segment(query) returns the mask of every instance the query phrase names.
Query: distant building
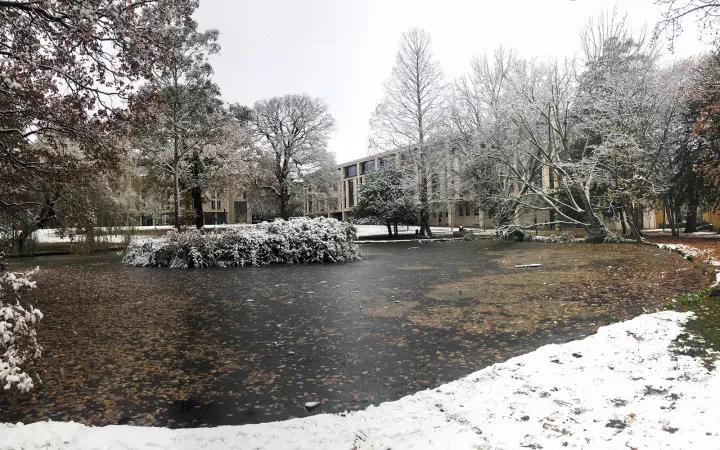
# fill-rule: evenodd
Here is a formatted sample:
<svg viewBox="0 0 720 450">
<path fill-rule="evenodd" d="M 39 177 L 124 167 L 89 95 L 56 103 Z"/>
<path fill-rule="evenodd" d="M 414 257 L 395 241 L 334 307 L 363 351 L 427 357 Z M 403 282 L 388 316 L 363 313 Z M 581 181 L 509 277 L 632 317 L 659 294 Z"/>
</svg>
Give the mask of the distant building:
<svg viewBox="0 0 720 450">
<path fill-rule="evenodd" d="M 408 154 L 401 151 L 391 151 L 365 157 L 337 165 L 338 177 L 337 199 L 333 201 L 319 201 L 315 193 L 306 187 L 304 193 L 304 214 L 311 217 L 318 216 L 334 217 L 339 220 L 349 220 L 351 208 L 358 202 L 358 192 L 365 180 L 367 174 L 384 167 L 400 167 L 412 164 Z M 479 209 L 472 201 L 465 199 L 460 193 L 454 193 L 455 177 L 459 163 L 458 159 L 452 152 L 444 159 L 445 167 L 434 167 L 428 180 L 431 209 L 430 216 L 430 226 L 490 227 L 489 214 Z"/>
<path fill-rule="evenodd" d="M 240 191 L 229 188 L 221 190 L 213 190 L 206 192 L 206 200 L 203 204 L 204 221 L 206 225 L 241 224 L 249 224 L 253 222 L 252 208 L 246 191 Z M 148 170 L 143 166 L 137 166 L 138 184 L 136 188 L 140 195 L 140 200 L 138 224 L 142 226 L 152 226 L 173 225 L 174 217 L 173 197 L 171 192 L 164 192 L 159 194 L 151 188 L 146 186 L 145 179 L 149 174 Z M 192 199 L 187 195 L 181 195 L 181 209 L 186 212 L 193 210 Z M 187 223 L 195 223 L 191 219 Z"/>
</svg>

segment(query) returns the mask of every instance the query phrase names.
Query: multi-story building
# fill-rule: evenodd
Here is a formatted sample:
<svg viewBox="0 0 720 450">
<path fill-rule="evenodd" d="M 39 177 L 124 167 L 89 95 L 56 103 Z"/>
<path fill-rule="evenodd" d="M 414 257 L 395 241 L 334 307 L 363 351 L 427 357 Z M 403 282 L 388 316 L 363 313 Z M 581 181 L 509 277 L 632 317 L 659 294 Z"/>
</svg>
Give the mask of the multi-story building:
<svg viewBox="0 0 720 450">
<path fill-rule="evenodd" d="M 247 224 L 252 223 L 252 208 L 246 191 L 241 191 L 228 187 L 224 189 L 217 189 L 206 192 L 206 198 L 203 205 L 204 224 L 211 225 L 236 224 Z M 139 224 L 143 226 L 162 225 L 173 225 L 174 212 L 172 194 L 165 192 L 159 193 L 146 186 L 144 180 L 148 173 L 144 166 L 138 166 L 136 171 L 138 176 L 138 182 L 136 187 L 141 194 L 139 212 Z M 181 208 L 185 211 L 193 211 L 192 200 L 187 194 L 181 197 Z M 187 221 L 193 223 L 191 219 Z"/>
<path fill-rule="evenodd" d="M 205 224 L 210 225 L 237 224 L 247 224 L 252 223 L 252 212 L 246 191 L 239 191 L 229 188 L 222 191 L 218 190 L 214 190 L 208 193 L 209 198 L 203 205 L 203 211 L 205 219 Z"/>
<path fill-rule="evenodd" d="M 351 209 L 358 201 L 358 193 L 368 174 L 383 167 L 399 167 L 413 165 L 409 155 L 400 151 L 393 151 L 373 155 L 340 164 L 336 167 L 338 174 L 338 197 L 336 201 L 324 202 L 318 201 L 315 195 L 310 189 L 306 188 L 304 194 L 304 212 L 306 216 L 320 216 L 334 217 L 340 220 L 348 220 Z M 430 226 L 490 227 L 489 216 L 472 202 L 466 199 L 454 188 L 458 184 L 455 176 L 459 162 L 456 156 L 450 153 L 443 163 L 432 168 L 429 183 L 431 209 Z"/>
</svg>

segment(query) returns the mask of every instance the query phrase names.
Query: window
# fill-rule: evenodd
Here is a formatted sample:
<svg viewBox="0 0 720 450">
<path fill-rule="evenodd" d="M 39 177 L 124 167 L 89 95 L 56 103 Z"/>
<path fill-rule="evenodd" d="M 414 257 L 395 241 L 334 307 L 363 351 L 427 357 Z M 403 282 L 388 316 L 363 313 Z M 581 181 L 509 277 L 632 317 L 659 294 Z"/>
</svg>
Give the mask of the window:
<svg viewBox="0 0 720 450">
<path fill-rule="evenodd" d="M 345 178 L 353 177 L 357 176 L 357 167 L 356 165 L 352 165 L 344 168 L 345 176 Z"/>
<path fill-rule="evenodd" d="M 212 193 L 211 198 L 211 208 L 209 209 L 220 209 L 222 208 L 221 203 L 218 192 L 216 191 Z"/>
<path fill-rule="evenodd" d="M 449 217 L 449 213 L 447 210 L 445 213 L 445 217 Z"/>
<path fill-rule="evenodd" d="M 247 192 L 245 191 L 243 191 L 242 198 L 243 200 L 247 200 Z"/>
<path fill-rule="evenodd" d="M 473 211 L 473 212 L 475 216 L 479 216 L 479 207 L 476 205 L 475 204 Z"/>
<path fill-rule="evenodd" d="M 366 161 L 361 163 L 360 166 L 361 174 L 363 175 L 374 171 L 375 169 L 375 162 L 376 161 L 372 160 L 370 161 Z"/>
<path fill-rule="evenodd" d="M 459 207 L 459 216 L 464 216 L 465 209 L 465 205 L 464 204 L 460 204 Z"/>
</svg>

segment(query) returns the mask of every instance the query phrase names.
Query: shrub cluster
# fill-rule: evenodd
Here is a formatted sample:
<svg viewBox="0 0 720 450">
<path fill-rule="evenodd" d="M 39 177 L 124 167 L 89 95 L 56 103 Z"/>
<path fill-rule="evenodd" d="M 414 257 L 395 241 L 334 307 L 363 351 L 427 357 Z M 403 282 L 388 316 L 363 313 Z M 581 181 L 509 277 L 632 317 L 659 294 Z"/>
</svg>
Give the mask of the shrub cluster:
<svg viewBox="0 0 720 450">
<path fill-rule="evenodd" d="M 588 230 L 587 236 L 584 243 L 624 243 L 625 239 L 621 236 L 603 227 L 600 228 Z"/>
<path fill-rule="evenodd" d="M 496 234 L 500 239 L 504 240 L 520 242 L 525 241 L 533 241 L 533 236 L 518 226 L 513 224 L 506 225 L 500 226 L 496 228 Z"/>
<path fill-rule="evenodd" d="M 287 221 L 279 220 L 250 227 L 237 228 L 214 232 L 204 233 L 195 229 L 183 232 L 170 231 L 164 238 L 131 242 L 126 251 L 123 260 L 126 265 L 183 268 L 221 267 L 286 263 L 294 264 L 301 263 L 354 261 L 362 257 L 359 247 L 355 244 L 356 230 L 353 225 L 322 217 L 313 219 L 300 218 Z"/>
</svg>

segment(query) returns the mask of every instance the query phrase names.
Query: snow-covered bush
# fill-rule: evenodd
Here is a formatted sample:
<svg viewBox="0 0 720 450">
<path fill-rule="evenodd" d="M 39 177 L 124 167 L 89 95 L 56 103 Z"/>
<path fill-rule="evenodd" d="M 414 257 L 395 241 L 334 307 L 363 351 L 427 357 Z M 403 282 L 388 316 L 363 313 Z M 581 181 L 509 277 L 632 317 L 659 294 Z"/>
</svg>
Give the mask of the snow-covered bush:
<svg viewBox="0 0 720 450">
<path fill-rule="evenodd" d="M 585 239 L 585 243 L 621 243 L 626 242 L 624 238 L 616 233 L 610 231 L 603 227 L 591 230 L 588 230 L 587 236 Z"/>
<path fill-rule="evenodd" d="M 566 231 L 556 235 L 550 236 L 550 242 L 557 243 L 571 243 L 575 241 L 575 240 L 574 236 L 570 233 Z"/>
<path fill-rule="evenodd" d="M 357 260 L 362 257 L 359 247 L 355 244 L 356 230 L 353 225 L 322 217 L 313 219 L 300 218 L 287 221 L 279 220 L 254 226 L 204 233 L 195 229 L 179 233 L 174 231 L 169 232 L 164 238 L 131 242 L 122 261 L 127 265 L 136 266 L 153 266 L 183 268 L 221 267 L 283 263 L 341 262 Z"/>
<path fill-rule="evenodd" d="M 16 273 L 7 271 L 0 252 L 0 384 L 6 391 L 14 387 L 25 393 L 34 387 L 33 376 L 27 372 L 27 367 L 33 364 L 41 355 L 41 348 L 37 342 L 36 329 L 43 315 L 40 311 L 31 307 L 27 309 L 19 304 L 19 294 L 22 289 L 32 289 L 36 287 L 36 282 L 32 280 L 32 276 L 37 272 L 38 268 L 26 273 Z"/>
<path fill-rule="evenodd" d="M 518 226 L 513 224 L 500 226 L 496 228 L 496 234 L 500 239 L 504 240 L 521 242 L 524 241 L 533 241 L 533 236 Z"/>
</svg>

